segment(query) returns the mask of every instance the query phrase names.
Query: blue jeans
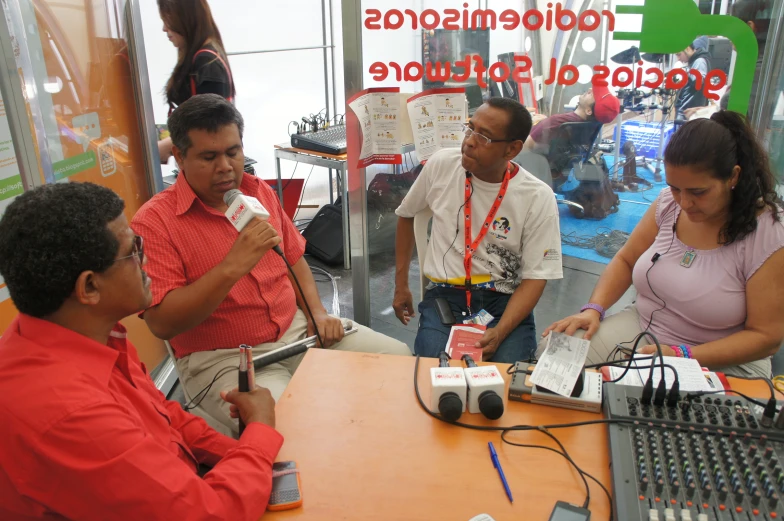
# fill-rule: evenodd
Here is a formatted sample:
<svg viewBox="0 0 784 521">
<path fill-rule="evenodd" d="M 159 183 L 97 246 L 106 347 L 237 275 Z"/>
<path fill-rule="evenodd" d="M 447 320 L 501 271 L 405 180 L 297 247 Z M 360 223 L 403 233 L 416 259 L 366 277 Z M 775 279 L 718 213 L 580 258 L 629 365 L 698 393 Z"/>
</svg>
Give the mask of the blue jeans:
<svg viewBox="0 0 784 521">
<path fill-rule="evenodd" d="M 436 287 L 428 290 L 418 308 L 420 314 L 418 331 L 415 341 L 415 354 L 426 357 L 438 357 L 439 353 L 445 349 L 451 327 L 442 324 L 435 307 L 435 299 L 441 297 L 448 301 L 457 323 L 461 323 L 467 317 L 466 294 L 462 289 Z M 489 361 L 500 363 L 511 363 L 532 358 L 536 349 L 536 340 L 534 316 L 532 312 L 520 323 L 502 343 Z M 483 309 L 495 318 L 487 327 L 496 327 L 512 295 L 510 295 L 488 290 L 473 290 L 472 295 L 472 308 L 475 313 Z"/>
</svg>

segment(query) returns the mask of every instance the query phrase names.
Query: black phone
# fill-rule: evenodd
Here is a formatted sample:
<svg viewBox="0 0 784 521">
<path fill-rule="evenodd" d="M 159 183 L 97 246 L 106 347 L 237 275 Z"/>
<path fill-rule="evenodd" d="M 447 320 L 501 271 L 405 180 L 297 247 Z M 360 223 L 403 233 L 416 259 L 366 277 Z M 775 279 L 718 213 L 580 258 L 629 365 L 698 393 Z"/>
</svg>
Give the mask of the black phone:
<svg viewBox="0 0 784 521">
<path fill-rule="evenodd" d="M 562 501 L 558 501 L 555 506 L 548 521 L 590 521 L 590 511 L 586 509 L 572 505 Z"/>
<path fill-rule="evenodd" d="M 443 325 L 447 325 L 450 326 L 455 324 L 456 322 L 454 314 L 451 309 L 449 302 L 443 297 L 435 298 L 435 308 L 438 315 Z"/>
</svg>

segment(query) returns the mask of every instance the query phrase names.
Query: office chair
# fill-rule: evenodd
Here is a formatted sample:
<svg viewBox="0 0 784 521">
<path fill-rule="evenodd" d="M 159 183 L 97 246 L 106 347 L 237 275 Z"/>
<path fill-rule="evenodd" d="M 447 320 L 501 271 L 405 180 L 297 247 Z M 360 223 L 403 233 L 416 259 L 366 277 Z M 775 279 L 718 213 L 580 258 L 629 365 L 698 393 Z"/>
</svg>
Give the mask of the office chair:
<svg viewBox="0 0 784 521">
<path fill-rule="evenodd" d="M 535 152 L 529 151 L 522 151 L 512 160 L 522 168 L 536 177 L 553 189 L 553 180 L 548 161 L 546 157 Z M 579 212 L 583 212 L 583 207 L 577 203 L 573 201 L 565 199 L 562 194 L 555 194 L 556 200 L 558 204 L 563 204 L 575 209 Z"/>
<path fill-rule="evenodd" d="M 577 218 L 588 218 L 601 219 L 610 213 L 617 212 L 620 201 L 610 185 L 606 170 L 601 167 L 602 161 L 591 161 L 598 151 L 597 144 L 603 124 L 596 121 L 564 123 L 553 132 L 547 157 L 552 172 L 557 172 L 556 191 L 568 178 L 569 174 L 573 169 L 575 179 L 581 184 L 569 194 L 574 205 L 569 209 Z M 580 207 L 579 212 L 576 207 Z"/>
<path fill-rule="evenodd" d="M 603 124 L 595 121 L 565 123 L 553 130 L 547 157 L 551 170 L 558 173 L 564 182 L 575 163 L 584 163 L 592 157 L 595 145 Z M 575 169 L 575 177 L 580 180 L 577 169 Z"/>
</svg>

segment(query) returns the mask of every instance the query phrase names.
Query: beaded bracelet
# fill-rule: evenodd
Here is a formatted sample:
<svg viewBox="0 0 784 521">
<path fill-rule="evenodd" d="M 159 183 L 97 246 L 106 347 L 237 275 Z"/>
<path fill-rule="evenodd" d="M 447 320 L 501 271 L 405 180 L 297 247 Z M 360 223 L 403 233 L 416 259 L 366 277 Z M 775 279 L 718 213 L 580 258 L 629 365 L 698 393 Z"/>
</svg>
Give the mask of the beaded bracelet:
<svg viewBox="0 0 784 521">
<path fill-rule="evenodd" d="M 674 353 L 674 356 L 677 357 L 684 357 L 683 351 L 681 350 L 679 346 L 670 346 Z"/>
<path fill-rule="evenodd" d="M 691 351 L 688 345 L 683 344 L 679 346 L 684 358 L 692 358 L 691 353 Z"/>
</svg>

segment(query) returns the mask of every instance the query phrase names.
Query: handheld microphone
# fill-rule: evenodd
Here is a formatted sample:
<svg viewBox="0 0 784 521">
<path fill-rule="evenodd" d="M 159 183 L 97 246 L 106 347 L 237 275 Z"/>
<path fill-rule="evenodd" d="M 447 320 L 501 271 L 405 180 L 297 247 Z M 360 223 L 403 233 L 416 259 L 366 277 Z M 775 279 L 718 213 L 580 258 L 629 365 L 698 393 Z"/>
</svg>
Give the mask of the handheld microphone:
<svg viewBox="0 0 784 521">
<path fill-rule="evenodd" d="M 467 399 L 469 413 L 481 413 L 489 419 L 495 420 L 501 417 L 504 411 L 504 405 L 502 397 L 505 393 L 505 382 L 496 366 L 477 366 L 471 356 L 466 354 L 461 358 L 467 366 L 464 370 L 468 388 Z"/>
<path fill-rule="evenodd" d="M 233 189 L 226 192 L 223 197 L 224 203 L 228 205 L 229 207 L 225 215 L 239 233 L 255 216 L 264 221 L 269 220 L 270 214 L 256 198 L 243 194 L 239 189 Z M 272 249 L 283 258 L 284 254 L 278 244 Z"/>
<path fill-rule="evenodd" d="M 253 369 L 253 361 L 252 348 L 244 344 L 239 346 L 239 353 L 240 357 L 239 364 L 238 389 L 241 392 L 249 392 L 255 388 L 255 373 Z M 244 423 L 240 417 L 239 422 L 239 435 L 241 436 L 245 427 Z"/>
<path fill-rule="evenodd" d="M 463 368 L 449 366 L 449 358 L 446 352 L 442 351 L 439 355 L 439 367 L 431 368 L 431 396 L 430 411 L 439 412 L 443 418 L 449 421 L 457 421 L 466 408 L 467 386 Z"/>
</svg>

